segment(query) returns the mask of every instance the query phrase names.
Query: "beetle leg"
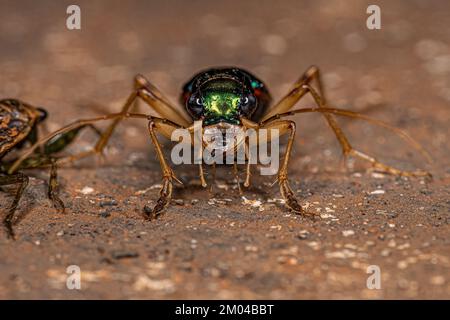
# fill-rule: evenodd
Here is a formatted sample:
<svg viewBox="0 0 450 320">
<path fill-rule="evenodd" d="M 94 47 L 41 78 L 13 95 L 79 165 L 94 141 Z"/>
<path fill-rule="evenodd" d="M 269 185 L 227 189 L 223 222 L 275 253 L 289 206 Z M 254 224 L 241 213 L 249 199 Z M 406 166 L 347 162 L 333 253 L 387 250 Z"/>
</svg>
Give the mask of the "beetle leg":
<svg viewBox="0 0 450 320">
<path fill-rule="evenodd" d="M 211 197 L 213 197 L 214 196 L 213 191 L 214 191 L 214 187 L 216 180 L 216 164 L 215 162 L 211 164 L 212 169 L 212 181 L 210 185 L 209 192 Z"/>
<path fill-rule="evenodd" d="M 280 118 L 278 115 L 285 113 L 289 110 L 307 93 L 311 94 L 319 109 L 325 108 L 327 104 L 318 67 L 311 66 L 295 84 L 293 89 L 262 117 L 263 123 L 273 118 Z M 380 171 L 395 175 L 408 176 L 430 176 L 430 173 L 419 170 L 413 172 L 400 170 L 385 164 L 370 156 L 360 151 L 353 148 L 331 112 L 324 112 L 316 110 L 322 114 L 333 131 L 341 146 L 344 157 L 347 161 L 348 156 L 354 156 L 371 163 L 374 169 Z M 315 80 L 317 83 L 318 91 L 309 85 Z M 429 159 L 428 155 L 419 145 L 417 149 Z M 354 112 L 352 114 L 358 114 Z"/>
<path fill-rule="evenodd" d="M 53 204 L 60 212 L 64 212 L 64 204 L 57 195 L 57 184 L 56 159 L 51 157 L 52 153 L 55 153 L 61 151 L 73 141 L 81 130 L 87 127 L 91 128 L 95 132 L 100 135 L 101 134 L 97 128 L 92 124 L 87 124 L 61 134 L 48 141 L 43 146 L 43 154 L 40 152 L 27 158 L 22 163 L 21 168 L 35 168 L 44 166 L 51 162 L 51 169 L 48 187 L 48 195 Z M 23 191 L 21 186 L 17 192 L 17 202 L 11 212 L 12 215 Z M 37 135 L 32 135 L 29 142 L 36 143 Z M 20 180 L 19 182 L 24 181 L 26 176 L 18 176 Z"/>
<path fill-rule="evenodd" d="M 280 125 L 288 126 L 289 130 L 289 137 L 287 146 L 285 154 L 282 165 L 278 173 L 278 181 L 280 188 L 281 194 L 286 201 L 286 205 L 295 212 L 301 214 L 305 213 L 301 206 L 296 199 L 289 185 L 288 180 L 288 176 L 287 171 L 288 163 L 292 149 L 292 145 L 295 137 L 295 122 L 288 122 L 286 123 L 280 123 Z"/>
<path fill-rule="evenodd" d="M 92 124 L 87 124 L 71 130 L 67 132 L 61 133 L 45 143 L 43 147 L 43 152 L 46 156 L 50 156 L 63 150 L 69 145 L 73 142 L 82 129 L 90 128 L 96 135 L 101 136 L 102 134 L 100 130 Z"/>
<path fill-rule="evenodd" d="M 117 113 L 95 118 L 76 121 L 48 135 L 40 140 L 35 144 L 24 152 L 19 159 L 17 159 L 8 171 L 12 173 L 16 171 L 32 154 L 37 148 L 45 144 L 56 136 L 60 135 L 80 127 L 100 121 L 112 120 L 126 118 L 131 118 L 150 119 L 149 128 L 149 132 L 153 143 L 157 151 L 163 173 L 163 186 L 160 192 L 160 197 L 155 207 L 148 216 L 150 219 L 158 217 L 160 213 L 168 204 L 170 200 L 172 191 L 172 180 L 176 180 L 177 182 L 182 183 L 175 176 L 170 168 L 167 164 L 162 153 L 161 147 L 156 137 L 155 130 L 167 137 L 170 138 L 173 131 L 183 127 L 166 119 L 158 118 L 143 114 L 129 113 Z M 73 161 L 95 154 L 98 152 L 94 149 L 82 153 L 57 159 L 53 164 L 53 173 L 56 180 L 56 164 Z M 50 185 L 56 186 L 53 181 Z M 189 131 L 193 128 L 187 128 Z"/>
<path fill-rule="evenodd" d="M 8 209 L 6 214 L 3 220 L 3 224 L 6 230 L 9 237 L 13 239 L 15 238 L 15 234 L 13 228 L 13 222 L 14 214 L 24 191 L 28 184 L 29 178 L 25 175 L 21 173 L 14 173 L 16 174 L 0 176 L 0 185 L 4 185 L 19 184 L 19 186 L 15 194 L 14 199 L 12 203 Z"/>
<path fill-rule="evenodd" d="M 188 126 L 190 123 L 186 115 L 183 114 L 181 110 L 171 105 L 158 89 L 153 85 L 142 75 L 137 75 L 134 80 L 134 84 L 135 90 L 131 93 L 126 102 L 121 109 L 121 113 L 126 113 L 137 107 L 137 97 L 141 98 L 144 102 L 162 118 L 166 119 L 183 126 Z M 103 133 L 96 145 L 95 149 L 98 154 L 101 154 L 108 142 L 114 130 L 121 120 L 123 120 L 117 117 Z"/>
<path fill-rule="evenodd" d="M 26 159 L 29 159 L 32 155 L 39 147 L 43 146 L 51 140 L 58 136 L 84 126 L 95 123 L 100 121 L 104 121 L 113 120 L 119 118 L 133 118 L 148 119 L 152 117 L 144 114 L 128 113 L 115 113 L 99 117 L 87 119 L 79 120 L 65 126 L 54 132 L 49 134 L 34 144 L 23 153 L 20 156 L 8 169 L 8 174 L 12 174 L 21 168 Z M 85 157 L 90 155 L 95 154 L 95 150 L 91 150 L 77 155 L 62 158 L 58 159 L 58 163 L 60 163 L 60 160 L 65 160 L 62 162 L 68 162 Z"/>
<path fill-rule="evenodd" d="M 204 173 L 203 164 L 199 164 L 199 175 L 201 184 L 203 188 L 206 188 L 207 187 L 207 183 L 205 179 Z"/>
<path fill-rule="evenodd" d="M 258 130 L 262 129 L 271 130 L 276 129 L 279 131 L 278 136 L 281 136 L 289 133 L 289 136 L 285 154 L 277 175 L 277 180 L 280 188 L 280 192 L 283 197 L 285 201 L 286 206 L 298 214 L 313 216 L 318 214 L 308 212 L 304 210 L 298 202 L 289 184 L 288 179 L 288 167 L 289 161 L 291 154 L 295 136 L 296 127 L 294 121 L 286 120 L 272 120 L 274 121 L 269 121 L 262 126 L 259 127 Z M 273 138 L 271 134 L 269 139 Z"/>
<path fill-rule="evenodd" d="M 150 220 L 156 219 L 168 205 L 170 202 L 173 188 L 172 181 L 175 180 L 180 183 L 181 183 L 176 177 L 173 171 L 167 163 L 156 135 L 156 132 L 159 132 L 165 136 L 170 138 L 172 131 L 181 127 L 168 123 L 164 119 L 156 118 L 152 118 L 148 125 L 149 134 L 153 144 L 156 150 L 157 157 L 158 157 L 163 175 L 163 180 L 162 187 L 160 190 L 160 196 L 156 204 L 150 213 L 146 214 L 147 218 Z"/>
<path fill-rule="evenodd" d="M 240 180 L 239 175 L 237 164 L 236 162 L 233 162 L 233 173 L 236 180 L 238 190 L 240 195 L 244 194 L 242 192 Z"/>
<path fill-rule="evenodd" d="M 57 163 L 56 159 L 51 159 L 51 164 L 50 177 L 48 187 L 48 196 L 49 198 L 52 202 L 54 206 L 60 213 L 64 213 L 65 209 L 65 207 L 63 201 L 59 198 L 58 193 L 57 169 Z"/>
<path fill-rule="evenodd" d="M 247 161 L 246 166 L 246 177 L 244 182 L 244 186 L 247 187 L 251 186 L 250 185 L 251 171 L 251 160 L 250 158 L 251 152 L 249 152 L 249 145 L 250 144 L 246 143 L 246 149 L 245 149 Z"/>
<path fill-rule="evenodd" d="M 133 108 L 137 107 L 138 97 L 145 101 L 147 105 L 155 111 L 162 117 L 174 123 L 182 125 L 190 124 L 185 115 L 183 115 L 182 111 L 171 105 L 157 88 L 141 75 L 136 75 L 134 82 L 135 90 L 132 92 L 123 106 L 120 113 L 108 115 L 108 119 L 104 117 L 78 121 L 71 124 L 57 131 L 65 139 L 67 138 L 62 134 L 69 134 L 71 130 L 76 130 L 82 126 L 90 126 L 95 130 L 97 129 L 91 125 L 96 121 L 112 119 L 113 121 L 106 129 L 103 133 L 98 132 L 100 137 L 95 146 L 94 150 L 81 153 L 77 155 L 66 158 L 65 161 L 71 162 L 95 154 L 102 154 L 103 151 L 116 127 L 123 118 L 129 118 L 134 116 L 128 112 Z M 45 143 L 56 136 L 56 132 L 50 135 L 53 137 L 46 139 Z M 147 116 L 140 114 L 139 118 L 146 118 Z M 43 145 L 42 139 L 38 145 Z M 23 157 L 20 162 L 25 158 Z"/>
<path fill-rule="evenodd" d="M 318 88 L 323 104 L 327 104 L 326 103 L 324 92 L 319 70 L 316 66 L 310 66 L 307 70 L 295 83 L 293 87 L 289 93 L 284 96 L 281 100 L 266 111 L 262 118 L 262 122 L 264 122 L 275 115 L 283 113 L 288 111 L 304 96 L 308 93 L 307 89 L 303 87 L 306 84 L 310 84 L 313 80 L 317 80 L 317 84 Z"/>
<path fill-rule="evenodd" d="M 26 159 L 22 164 L 21 169 L 25 169 L 38 168 L 50 165 L 50 176 L 48 184 L 48 190 L 47 194 L 49 198 L 52 202 L 54 206 L 60 213 L 64 213 L 64 204 L 62 200 L 58 196 L 57 168 L 57 158 L 51 157 L 51 155 L 36 154 L 38 155 Z"/>
</svg>

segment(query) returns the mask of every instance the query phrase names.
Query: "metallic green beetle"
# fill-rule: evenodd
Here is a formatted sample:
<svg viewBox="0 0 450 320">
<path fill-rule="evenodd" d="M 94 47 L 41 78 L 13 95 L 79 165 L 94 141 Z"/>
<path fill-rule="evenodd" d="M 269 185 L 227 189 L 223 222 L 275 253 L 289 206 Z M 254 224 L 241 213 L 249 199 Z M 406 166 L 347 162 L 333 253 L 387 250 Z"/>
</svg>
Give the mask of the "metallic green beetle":
<svg viewBox="0 0 450 320">
<path fill-rule="evenodd" d="M 184 85 L 180 101 L 184 108 L 180 108 L 171 104 L 157 88 L 141 75 L 135 77 L 135 88 L 128 98 L 120 113 L 112 114 L 102 117 L 77 121 L 66 126 L 41 140 L 26 152 L 22 156 L 9 171 L 14 172 L 23 160 L 30 156 L 35 149 L 62 134 L 80 127 L 100 121 L 109 120 L 113 121 L 103 133 L 95 146 L 92 150 L 60 159 L 58 163 L 68 162 L 102 152 L 118 123 L 125 118 L 142 118 L 148 120 L 148 130 L 161 166 L 163 176 L 162 187 L 156 205 L 145 213 L 148 219 L 155 219 L 168 205 L 171 198 L 174 180 L 179 182 L 166 160 L 156 134 L 159 133 L 170 139 L 174 130 L 183 128 L 194 132 L 194 121 L 201 121 L 204 132 L 210 129 L 226 130 L 234 126 L 246 130 L 277 129 L 280 135 L 289 135 L 285 153 L 277 174 L 277 181 L 283 198 L 287 207 L 296 213 L 306 215 L 315 215 L 302 209 L 288 183 L 288 166 L 296 131 L 295 122 L 286 118 L 298 113 L 317 112 L 323 116 L 336 136 L 342 148 L 344 155 L 357 157 L 369 162 L 377 170 L 396 175 L 411 176 L 425 176 L 430 174 L 420 170 L 413 172 L 399 170 L 384 164 L 358 150 L 353 148 L 336 121 L 335 115 L 362 119 L 391 130 L 399 135 L 429 158 L 428 154 L 404 132 L 385 123 L 352 111 L 328 107 L 318 68 L 312 65 L 295 83 L 292 88 L 278 103 L 270 105 L 271 97 L 264 83 L 249 72 L 239 68 L 233 67 L 208 69 L 197 74 Z M 142 99 L 159 117 L 150 116 L 145 114 L 130 113 L 138 98 Z M 301 98 L 309 93 L 317 104 L 313 107 L 291 110 Z M 250 161 L 247 161 L 244 186 L 250 186 Z M 207 186 L 202 164 L 199 164 L 199 174 L 202 185 Z"/>
</svg>

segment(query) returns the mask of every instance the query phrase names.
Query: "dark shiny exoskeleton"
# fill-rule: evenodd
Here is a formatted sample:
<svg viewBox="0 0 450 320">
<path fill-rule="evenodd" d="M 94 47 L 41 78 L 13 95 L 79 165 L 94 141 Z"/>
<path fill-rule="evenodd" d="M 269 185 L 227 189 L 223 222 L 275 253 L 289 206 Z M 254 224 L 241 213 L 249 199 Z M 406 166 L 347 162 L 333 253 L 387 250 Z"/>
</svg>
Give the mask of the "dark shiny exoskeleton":
<svg viewBox="0 0 450 320">
<path fill-rule="evenodd" d="M 236 93 L 242 100 L 238 107 L 239 110 L 238 115 L 253 121 L 258 122 L 269 106 L 271 102 L 271 96 L 266 86 L 262 81 L 252 74 L 244 69 L 224 67 L 225 68 L 215 68 L 200 72 L 195 75 L 184 85 L 180 101 L 185 107 L 194 120 L 198 120 L 204 116 L 205 107 L 201 98 L 204 90 L 210 85 L 216 83 L 222 84 L 223 91 L 229 92 L 230 88 L 230 84 L 236 84 L 231 89 L 237 91 Z M 247 103 L 243 103 L 243 97 L 247 97 Z M 228 84 L 226 88 L 224 84 Z M 209 124 L 207 120 L 205 124 Z"/>
</svg>

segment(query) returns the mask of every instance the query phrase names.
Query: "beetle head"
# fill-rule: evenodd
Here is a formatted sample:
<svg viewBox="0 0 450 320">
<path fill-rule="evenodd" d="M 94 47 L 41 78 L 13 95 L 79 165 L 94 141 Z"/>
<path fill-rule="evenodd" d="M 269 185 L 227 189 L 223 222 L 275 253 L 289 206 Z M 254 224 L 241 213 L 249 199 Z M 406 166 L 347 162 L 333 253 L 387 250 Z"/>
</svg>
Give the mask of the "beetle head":
<svg viewBox="0 0 450 320">
<path fill-rule="evenodd" d="M 197 120 L 202 119 L 205 125 L 215 124 L 220 122 L 224 122 L 232 124 L 240 124 L 240 117 L 250 118 L 257 107 L 257 100 L 250 90 L 242 83 L 230 78 L 216 78 L 206 82 L 190 95 L 186 102 L 187 109 L 193 118 Z"/>
</svg>

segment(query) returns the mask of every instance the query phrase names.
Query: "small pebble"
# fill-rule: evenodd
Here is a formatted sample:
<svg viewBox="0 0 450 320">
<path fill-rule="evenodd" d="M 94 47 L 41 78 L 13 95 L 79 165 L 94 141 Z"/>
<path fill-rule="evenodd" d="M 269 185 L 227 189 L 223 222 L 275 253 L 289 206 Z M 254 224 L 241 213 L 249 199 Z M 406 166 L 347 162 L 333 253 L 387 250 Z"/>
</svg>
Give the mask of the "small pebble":
<svg viewBox="0 0 450 320">
<path fill-rule="evenodd" d="M 348 249 L 344 249 L 340 251 L 331 252 L 327 252 L 325 253 L 325 257 L 329 259 L 334 258 L 341 259 L 354 258 L 356 255 L 356 253 Z"/>
<path fill-rule="evenodd" d="M 250 252 L 256 252 L 258 251 L 258 247 L 257 247 L 253 245 L 246 245 L 245 247 L 245 251 Z"/>
<path fill-rule="evenodd" d="M 118 204 L 117 200 L 113 199 L 111 200 L 104 200 L 100 201 L 100 204 L 99 202 L 100 207 L 113 206 L 117 206 Z"/>
<path fill-rule="evenodd" d="M 109 210 L 103 210 L 100 212 L 100 216 L 104 218 L 107 218 L 111 216 L 111 214 Z"/>
<path fill-rule="evenodd" d="M 343 236 L 346 237 L 354 235 L 356 233 L 352 230 L 345 230 L 343 231 L 342 232 Z"/>
<path fill-rule="evenodd" d="M 393 248 L 397 247 L 396 246 L 396 244 L 395 240 L 392 239 L 392 241 L 391 239 L 388 243 L 388 247 Z"/>
<path fill-rule="evenodd" d="M 85 195 L 92 194 L 94 191 L 94 189 L 90 187 L 86 186 L 84 188 L 80 190 L 81 193 Z"/>
<path fill-rule="evenodd" d="M 308 242 L 307 245 L 314 250 L 318 250 L 320 249 L 320 245 L 319 242 L 315 241 L 310 241 L 312 242 Z"/>
<path fill-rule="evenodd" d="M 399 250 L 403 250 L 409 248 L 410 248 L 410 244 L 408 243 L 404 243 L 404 244 L 397 246 L 398 251 Z"/>
<path fill-rule="evenodd" d="M 335 216 L 330 214 L 328 214 L 324 213 L 326 214 L 322 214 L 319 216 L 323 219 L 327 219 L 331 218 L 331 219 L 335 218 Z"/>
<path fill-rule="evenodd" d="M 146 204 L 143 209 L 144 211 L 144 213 L 148 214 L 148 215 L 152 213 L 153 211 L 153 206 Z"/>
<path fill-rule="evenodd" d="M 175 199 L 174 202 L 175 204 L 180 206 L 184 206 L 184 200 L 182 199 Z"/>
<path fill-rule="evenodd" d="M 373 178 L 380 179 L 385 178 L 385 175 L 381 173 L 376 172 L 372 172 L 371 175 Z"/>
<path fill-rule="evenodd" d="M 298 238 L 302 240 L 304 240 L 308 238 L 310 234 L 309 231 L 305 230 L 301 230 L 297 235 Z"/>
</svg>

